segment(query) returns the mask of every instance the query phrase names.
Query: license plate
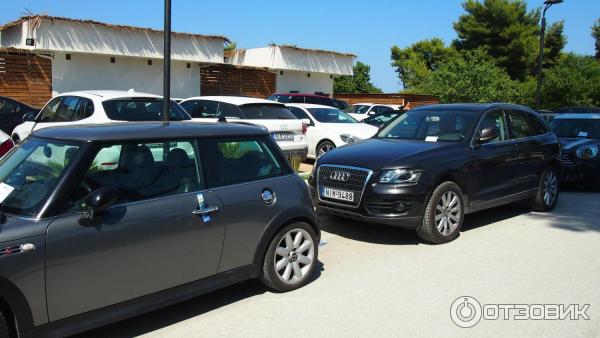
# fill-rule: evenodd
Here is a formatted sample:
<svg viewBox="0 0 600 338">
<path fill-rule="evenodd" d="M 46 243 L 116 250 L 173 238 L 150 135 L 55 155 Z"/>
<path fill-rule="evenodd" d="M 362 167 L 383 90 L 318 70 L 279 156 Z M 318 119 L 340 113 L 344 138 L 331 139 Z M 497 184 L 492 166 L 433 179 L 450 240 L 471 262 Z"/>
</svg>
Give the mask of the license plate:
<svg viewBox="0 0 600 338">
<path fill-rule="evenodd" d="M 272 136 L 275 141 L 294 141 L 294 134 L 292 133 L 273 133 Z"/>
<path fill-rule="evenodd" d="M 334 189 L 323 187 L 322 192 L 322 196 L 327 198 L 345 201 L 349 202 L 353 202 L 354 200 L 354 192 L 342 190 Z"/>
</svg>

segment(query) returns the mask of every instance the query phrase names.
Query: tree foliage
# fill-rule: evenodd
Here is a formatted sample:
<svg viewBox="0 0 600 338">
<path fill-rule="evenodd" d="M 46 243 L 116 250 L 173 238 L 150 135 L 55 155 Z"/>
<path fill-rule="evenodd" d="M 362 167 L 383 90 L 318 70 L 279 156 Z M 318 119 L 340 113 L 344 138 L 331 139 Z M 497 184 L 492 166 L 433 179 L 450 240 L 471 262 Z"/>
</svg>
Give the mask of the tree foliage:
<svg viewBox="0 0 600 338">
<path fill-rule="evenodd" d="M 592 36 L 595 40 L 595 50 L 596 54 L 595 55 L 596 59 L 600 59 L 600 18 L 599 18 L 592 27 Z"/>
<path fill-rule="evenodd" d="M 371 83 L 370 74 L 370 66 L 361 62 L 356 62 L 353 68 L 354 76 L 341 76 L 334 79 L 333 89 L 335 93 L 381 93 L 381 90 Z"/>
<path fill-rule="evenodd" d="M 544 61 L 544 68 L 550 68 L 554 66 L 559 59 L 564 48 L 567 42 L 567 40 L 563 33 L 564 31 L 564 21 L 560 21 L 551 25 L 547 30 L 545 36 Z"/>
<path fill-rule="evenodd" d="M 554 67 L 544 73 L 544 84 L 542 88 L 545 106 L 549 108 L 557 108 L 565 106 L 600 106 L 600 60 L 587 56 L 583 56 L 572 54 L 568 54 L 563 57 Z"/>
<path fill-rule="evenodd" d="M 463 7 L 467 13 L 461 16 L 458 21 L 454 24 L 454 28 L 458 35 L 458 39 L 453 42 L 458 50 L 466 50 L 483 49 L 497 61 L 498 65 L 504 68 L 513 79 L 525 80 L 534 67 L 539 48 L 537 44 L 539 33 L 539 27 L 540 13 L 539 9 L 532 11 L 527 11 L 527 3 L 522 0 L 485 0 L 481 2 L 474 0 L 468 0 L 463 3 Z"/>
</svg>

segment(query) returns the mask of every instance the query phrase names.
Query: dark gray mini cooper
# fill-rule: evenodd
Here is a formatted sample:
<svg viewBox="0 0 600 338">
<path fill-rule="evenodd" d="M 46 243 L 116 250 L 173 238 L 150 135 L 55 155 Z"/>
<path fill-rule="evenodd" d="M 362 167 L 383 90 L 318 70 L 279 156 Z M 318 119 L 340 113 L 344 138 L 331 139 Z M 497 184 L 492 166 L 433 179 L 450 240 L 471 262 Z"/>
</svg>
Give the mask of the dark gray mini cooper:
<svg viewBox="0 0 600 338">
<path fill-rule="evenodd" d="M 57 127 L 39 130 L 0 160 L 0 337 L 17 336 L 62 336 L 79 332 L 147 311 L 251 278 L 258 278 L 270 288 L 280 291 L 292 290 L 308 283 L 316 267 L 320 234 L 310 195 L 305 183 L 292 169 L 266 131 L 257 127 L 232 123 L 224 124 L 176 123 L 136 123 L 90 126 Z"/>
</svg>

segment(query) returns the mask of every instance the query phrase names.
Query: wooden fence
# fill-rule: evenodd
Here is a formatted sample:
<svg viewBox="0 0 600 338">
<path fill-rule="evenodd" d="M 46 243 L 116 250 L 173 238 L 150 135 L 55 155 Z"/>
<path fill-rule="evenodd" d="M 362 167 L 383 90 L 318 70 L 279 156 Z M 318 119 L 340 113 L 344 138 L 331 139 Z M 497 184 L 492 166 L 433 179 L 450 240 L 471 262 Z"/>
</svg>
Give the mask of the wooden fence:
<svg viewBox="0 0 600 338">
<path fill-rule="evenodd" d="M 385 104 L 404 105 L 409 101 L 412 108 L 433 104 L 438 104 L 439 100 L 436 96 L 412 94 L 334 94 L 334 98 L 344 100 L 350 104 L 361 103 L 359 102 Z"/>
<path fill-rule="evenodd" d="M 52 97 L 52 64 L 51 60 L 35 55 L 28 51 L 12 49 L 0 49 L 0 96 L 6 96 L 36 107 L 41 107 Z"/>
<path fill-rule="evenodd" d="M 276 74 L 262 69 L 240 67 L 229 65 L 211 65 L 202 67 L 200 73 L 201 95 L 227 95 L 246 96 L 260 98 L 265 98 L 275 92 L 276 84 Z"/>
</svg>

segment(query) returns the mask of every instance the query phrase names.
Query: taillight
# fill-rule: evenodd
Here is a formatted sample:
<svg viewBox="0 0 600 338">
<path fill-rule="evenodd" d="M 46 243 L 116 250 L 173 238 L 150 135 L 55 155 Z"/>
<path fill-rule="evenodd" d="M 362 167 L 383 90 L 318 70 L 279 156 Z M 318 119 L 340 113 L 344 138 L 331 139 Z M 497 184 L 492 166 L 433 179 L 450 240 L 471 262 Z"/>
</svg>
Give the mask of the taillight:
<svg viewBox="0 0 600 338">
<path fill-rule="evenodd" d="M 8 151 L 14 147 L 14 144 L 11 138 L 9 138 L 0 144 L 0 157 L 4 156 Z"/>
<path fill-rule="evenodd" d="M 309 126 L 308 124 L 302 123 L 302 132 L 305 136 L 307 132 L 307 130 Z"/>
</svg>

